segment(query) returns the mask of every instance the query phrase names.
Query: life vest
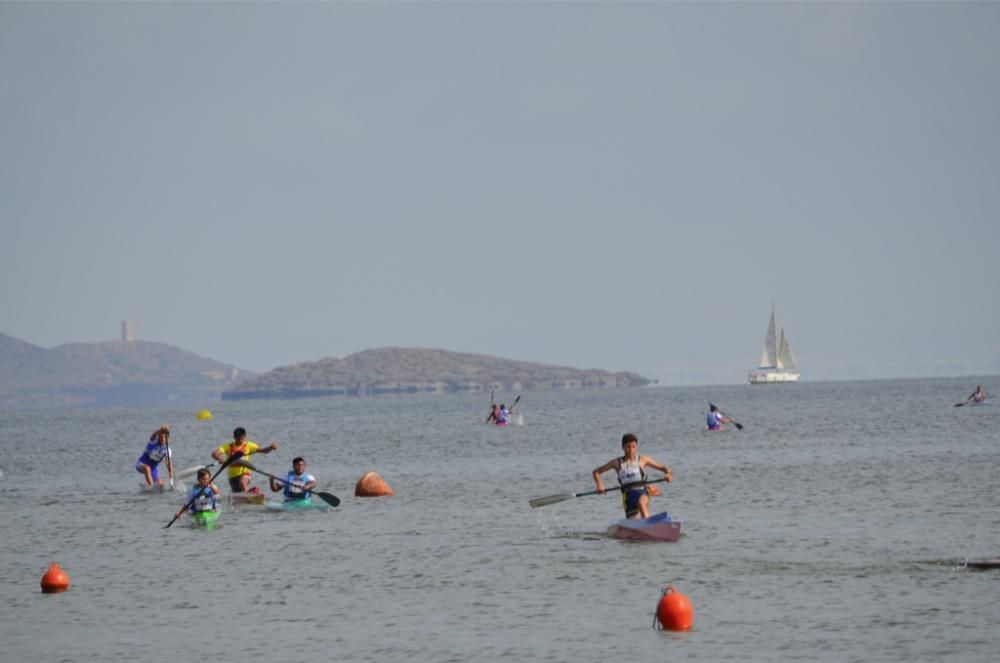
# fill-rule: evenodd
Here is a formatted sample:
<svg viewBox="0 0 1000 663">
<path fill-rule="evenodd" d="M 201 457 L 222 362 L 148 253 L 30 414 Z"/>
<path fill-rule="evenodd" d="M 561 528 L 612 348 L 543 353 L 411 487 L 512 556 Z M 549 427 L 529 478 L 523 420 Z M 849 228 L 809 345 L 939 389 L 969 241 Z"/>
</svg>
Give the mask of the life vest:
<svg viewBox="0 0 1000 663">
<path fill-rule="evenodd" d="M 287 500 L 294 500 L 307 499 L 312 496 L 312 491 L 303 491 L 302 486 L 316 480 L 311 474 L 296 475 L 294 471 L 289 471 L 286 476 L 284 488 L 284 495 Z"/>
<path fill-rule="evenodd" d="M 195 484 L 191 490 L 189 500 L 193 500 L 190 507 L 190 513 L 196 513 L 208 511 L 212 511 L 216 509 L 216 498 L 214 492 L 210 486 L 203 486 Z"/>
</svg>

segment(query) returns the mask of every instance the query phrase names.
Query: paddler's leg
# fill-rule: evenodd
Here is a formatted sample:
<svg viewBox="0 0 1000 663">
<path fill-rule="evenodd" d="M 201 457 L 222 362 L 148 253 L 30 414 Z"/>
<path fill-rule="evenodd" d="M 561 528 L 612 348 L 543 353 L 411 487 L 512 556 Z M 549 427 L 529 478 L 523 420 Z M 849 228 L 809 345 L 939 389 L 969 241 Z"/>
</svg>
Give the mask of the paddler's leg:
<svg viewBox="0 0 1000 663">
<path fill-rule="evenodd" d="M 143 474 L 146 482 L 147 486 L 153 486 L 153 480 L 150 467 L 144 463 L 138 462 L 136 465 L 136 469 L 139 473 Z"/>
</svg>

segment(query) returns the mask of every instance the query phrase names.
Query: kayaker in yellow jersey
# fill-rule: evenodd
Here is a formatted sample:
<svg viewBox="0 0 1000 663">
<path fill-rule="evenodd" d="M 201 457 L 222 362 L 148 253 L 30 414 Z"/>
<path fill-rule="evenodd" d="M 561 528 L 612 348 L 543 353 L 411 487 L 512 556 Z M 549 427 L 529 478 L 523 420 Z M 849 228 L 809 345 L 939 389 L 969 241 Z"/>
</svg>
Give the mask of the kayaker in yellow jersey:
<svg viewBox="0 0 1000 663">
<path fill-rule="evenodd" d="M 249 460 L 250 456 L 255 453 L 267 454 L 277 449 L 278 445 L 272 442 L 268 447 L 262 447 L 252 441 L 246 439 L 246 429 L 239 427 L 234 430 L 232 442 L 224 443 L 212 453 L 212 457 L 220 463 L 224 463 L 227 458 L 238 452 L 242 452 L 242 458 Z M 252 471 L 233 462 L 228 469 L 228 478 L 231 492 L 236 493 L 249 492 Z"/>
<path fill-rule="evenodd" d="M 606 490 L 602 482 L 601 475 L 610 470 L 616 470 L 622 493 L 622 502 L 627 518 L 649 518 L 649 492 L 646 483 L 647 479 L 644 468 L 649 467 L 662 472 L 667 483 L 672 481 L 672 473 L 669 467 L 647 456 L 638 455 L 638 440 L 636 435 L 629 433 L 623 436 L 622 441 L 623 456 L 614 458 L 594 470 L 592 474 L 598 494 L 603 494 Z"/>
</svg>

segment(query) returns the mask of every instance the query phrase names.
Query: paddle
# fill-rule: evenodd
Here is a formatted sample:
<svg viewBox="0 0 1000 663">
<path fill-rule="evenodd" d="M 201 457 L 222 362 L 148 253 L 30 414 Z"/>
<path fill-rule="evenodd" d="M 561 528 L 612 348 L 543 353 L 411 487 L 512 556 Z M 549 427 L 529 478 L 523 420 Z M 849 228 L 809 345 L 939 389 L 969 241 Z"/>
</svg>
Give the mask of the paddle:
<svg viewBox="0 0 1000 663">
<path fill-rule="evenodd" d="M 489 423 L 493 417 L 493 409 L 495 405 L 495 390 L 491 390 L 491 401 L 490 412 L 485 423 Z"/>
<path fill-rule="evenodd" d="M 237 464 L 260 474 L 266 476 L 284 484 L 288 485 L 291 483 L 283 478 L 260 470 L 247 461 L 240 460 Z M 331 506 L 335 507 L 339 506 L 341 500 L 333 494 L 327 492 L 309 491 Z"/>
<path fill-rule="evenodd" d="M 509 411 L 512 412 L 520 400 L 521 396 L 522 395 L 518 395 L 516 398 Z"/>
<path fill-rule="evenodd" d="M 211 478 L 209 483 L 211 484 L 227 467 L 243 455 L 242 451 L 228 457 L 221 465 L 216 473 Z M 172 519 L 164 528 L 169 528 L 194 502 L 198 496 L 197 494 L 179 510 Z"/>
<path fill-rule="evenodd" d="M 743 425 L 739 423 L 734 420 L 727 414 L 720 409 L 716 407 L 716 409 L 722 416 L 728 419 L 735 425 L 738 430 L 742 431 L 744 427 Z M 710 407 L 715 407 L 714 405 L 710 403 Z"/>
<path fill-rule="evenodd" d="M 175 485 L 175 474 L 173 468 L 171 454 L 169 447 L 169 435 L 167 435 L 165 445 L 167 447 L 167 451 L 166 460 L 169 477 L 170 489 L 173 490 Z"/>
<path fill-rule="evenodd" d="M 213 467 L 217 464 L 213 462 L 208 464 L 200 464 L 186 468 L 175 473 L 175 477 L 178 479 L 182 479 L 196 474 L 200 469 Z"/>
<path fill-rule="evenodd" d="M 577 497 L 599 494 L 598 490 L 577 493 L 565 493 L 530 499 L 529 504 L 532 508 L 536 508 L 568 500 Z M 627 484 L 620 488 L 630 489 L 636 486 L 654 483 L 665 482 L 666 477 L 649 481 Z M 615 487 L 610 489 L 605 489 L 604 493 L 618 492 Z"/>
</svg>

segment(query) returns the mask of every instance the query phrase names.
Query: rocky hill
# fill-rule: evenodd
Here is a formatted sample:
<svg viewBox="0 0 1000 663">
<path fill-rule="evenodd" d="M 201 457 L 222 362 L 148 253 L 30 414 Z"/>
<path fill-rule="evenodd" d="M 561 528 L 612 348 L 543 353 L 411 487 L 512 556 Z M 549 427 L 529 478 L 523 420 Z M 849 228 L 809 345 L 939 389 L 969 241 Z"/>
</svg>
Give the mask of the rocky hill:
<svg viewBox="0 0 1000 663">
<path fill-rule="evenodd" d="M 382 348 L 362 351 L 342 358 L 328 358 L 279 368 L 245 381 L 222 393 L 223 400 L 272 398 L 290 398 L 335 395 L 369 395 L 428 392 L 476 391 L 493 389 L 516 390 L 624 387 L 648 385 L 651 381 L 635 373 L 573 368 L 504 359 L 490 356 L 417 348 Z"/>
<path fill-rule="evenodd" d="M 115 341 L 95 344 L 73 343 L 46 349 L 0 333 L 0 408 L 12 408 L 99 405 L 144 405 L 177 402 L 197 403 L 218 400 L 223 390 L 236 384 L 239 378 L 256 375 L 164 344 L 146 341 Z"/>
</svg>

